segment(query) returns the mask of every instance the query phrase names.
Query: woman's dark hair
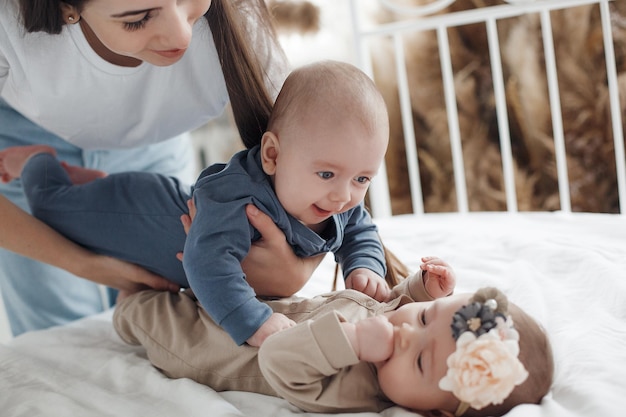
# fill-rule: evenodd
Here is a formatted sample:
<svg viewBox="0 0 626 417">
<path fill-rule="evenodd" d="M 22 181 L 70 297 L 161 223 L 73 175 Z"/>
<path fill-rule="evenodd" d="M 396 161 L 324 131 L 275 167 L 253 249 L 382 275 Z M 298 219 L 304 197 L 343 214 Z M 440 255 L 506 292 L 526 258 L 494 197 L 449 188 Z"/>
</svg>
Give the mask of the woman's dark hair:
<svg viewBox="0 0 626 417">
<path fill-rule="evenodd" d="M 76 8 L 79 12 L 88 0 L 68 0 L 64 1 L 54 0 L 19 0 L 22 22 L 27 32 L 45 32 L 51 34 L 59 34 L 65 22 L 64 21 L 61 7 L 61 3 L 65 3 Z"/>
<path fill-rule="evenodd" d="M 275 58 L 281 65 L 284 61 L 284 56 L 272 56 L 283 53 L 277 40 L 264 0 L 213 0 L 206 17 L 209 23 L 220 60 L 227 87 L 234 118 L 242 140 L 247 149 L 259 144 L 267 126 L 273 105 L 273 96 L 269 94 L 266 82 L 271 82 L 266 70 L 268 62 Z M 253 30 L 249 29 L 252 24 Z"/>
<path fill-rule="evenodd" d="M 205 16 L 212 32 L 226 84 L 236 125 L 244 145 L 249 148 L 259 144 L 267 125 L 273 104 L 273 95 L 269 93 L 268 85 L 270 78 L 266 70 L 271 60 L 276 59 L 279 66 L 286 62 L 272 25 L 269 13 L 264 0 L 214 0 Z M 23 24 L 27 32 L 45 32 L 51 34 L 59 34 L 65 24 L 60 4 L 65 3 L 74 7 L 80 12 L 88 0 L 69 0 L 62 2 L 58 0 L 20 0 L 20 11 Z"/>
</svg>

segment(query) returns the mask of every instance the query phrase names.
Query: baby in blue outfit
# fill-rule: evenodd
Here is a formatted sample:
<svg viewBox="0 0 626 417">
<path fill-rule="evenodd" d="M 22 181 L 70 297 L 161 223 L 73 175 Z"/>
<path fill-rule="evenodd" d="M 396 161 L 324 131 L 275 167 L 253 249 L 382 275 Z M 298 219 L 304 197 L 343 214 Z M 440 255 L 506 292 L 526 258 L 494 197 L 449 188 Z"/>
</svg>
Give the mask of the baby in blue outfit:
<svg viewBox="0 0 626 417">
<path fill-rule="evenodd" d="M 130 261 L 191 289 L 212 319 L 227 331 L 236 343 L 258 346 L 271 334 L 294 325 L 293 321 L 258 300 L 254 290 L 247 282 L 240 264 L 259 234 L 249 223 L 245 211 L 247 204 L 253 204 L 271 217 L 282 230 L 296 254 L 302 258 L 332 251 L 342 270 L 348 288 L 355 288 L 383 302 L 390 293 L 384 278 L 386 271 L 383 249 L 376 228 L 362 203 L 370 183 L 381 166 L 388 142 L 388 117 L 383 99 L 372 81 L 357 68 L 347 63 L 324 61 L 296 69 L 287 79 L 278 97 L 260 145 L 238 153 L 226 164 L 211 165 L 202 172 L 191 191 L 173 178 L 151 173 L 133 172 L 102 176 L 81 168 L 64 166 L 56 158 L 52 149 L 42 146 L 10 148 L 0 152 L 0 174 L 5 182 L 20 177 L 34 215 L 71 239 L 94 251 Z M 191 197 L 197 210 L 187 237 L 179 218 L 188 212 L 187 201 Z M 179 251 L 185 251 L 182 265 L 175 257 Z"/>
</svg>

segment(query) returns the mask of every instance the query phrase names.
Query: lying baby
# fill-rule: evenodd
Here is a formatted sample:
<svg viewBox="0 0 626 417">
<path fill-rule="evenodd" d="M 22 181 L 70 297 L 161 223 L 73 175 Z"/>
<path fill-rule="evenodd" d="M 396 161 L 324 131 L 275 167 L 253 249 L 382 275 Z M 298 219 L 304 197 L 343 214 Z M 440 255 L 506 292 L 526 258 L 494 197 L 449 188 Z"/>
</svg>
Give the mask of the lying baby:
<svg viewBox="0 0 626 417">
<path fill-rule="evenodd" d="M 519 403 L 539 403 L 551 386 L 554 365 L 549 340 L 538 323 L 494 288 L 481 289 L 474 294 L 449 294 L 448 288 L 454 288 L 456 278 L 452 267 L 437 257 L 425 258 L 420 271 L 404 280 L 394 288 L 387 302 L 379 302 L 355 290 L 343 290 L 308 299 L 295 297 L 265 302 L 275 311 L 286 315 L 299 324 L 269 337 L 259 348 L 235 344 L 228 334 L 212 321 L 189 290 L 179 293 L 144 291 L 121 300 L 114 313 L 114 327 L 125 342 L 144 346 L 151 363 L 170 378 L 189 378 L 219 391 L 231 390 L 246 391 L 281 397 L 305 411 L 326 413 L 376 411 L 397 405 L 428 415 L 463 416 L 503 415 Z"/>
</svg>

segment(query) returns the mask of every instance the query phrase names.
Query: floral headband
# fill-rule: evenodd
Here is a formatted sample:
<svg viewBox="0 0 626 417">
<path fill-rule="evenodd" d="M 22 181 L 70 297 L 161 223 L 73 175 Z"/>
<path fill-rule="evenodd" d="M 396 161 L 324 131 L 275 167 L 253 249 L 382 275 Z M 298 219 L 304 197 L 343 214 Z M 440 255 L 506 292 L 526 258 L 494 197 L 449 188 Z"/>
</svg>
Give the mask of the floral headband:
<svg viewBox="0 0 626 417">
<path fill-rule="evenodd" d="M 508 303 L 506 297 L 495 288 L 487 288 L 478 291 L 470 301 L 470 304 L 464 306 L 455 313 L 451 324 L 453 336 L 456 341 L 456 351 L 447 358 L 448 372 L 439 382 L 439 387 L 445 391 L 451 391 L 461 402 L 454 415 L 461 416 L 471 407 L 478 410 L 492 404 L 501 404 L 517 386 L 526 380 L 528 373 L 518 358 L 519 350 L 519 333 L 514 329 L 512 317 L 507 316 Z"/>
</svg>

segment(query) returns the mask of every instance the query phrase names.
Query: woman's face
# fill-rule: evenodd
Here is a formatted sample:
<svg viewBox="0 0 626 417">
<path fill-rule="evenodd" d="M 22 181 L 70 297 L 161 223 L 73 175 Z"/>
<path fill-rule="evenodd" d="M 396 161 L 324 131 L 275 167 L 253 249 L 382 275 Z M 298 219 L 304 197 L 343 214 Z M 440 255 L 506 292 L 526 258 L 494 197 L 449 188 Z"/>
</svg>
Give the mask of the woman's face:
<svg viewBox="0 0 626 417">
<path fill-rule="evenodd" d="M 207 12 L 211 4 L 211 0 L 90 0 L 84 7 L 80 15 L 83 28 L 91 45 L 98 54 L 110 61 L 109 57 L 114 54 L 159 66 L 172 65 L 180 59 L 190 45 L 193 24 Z"/>
</svg>

